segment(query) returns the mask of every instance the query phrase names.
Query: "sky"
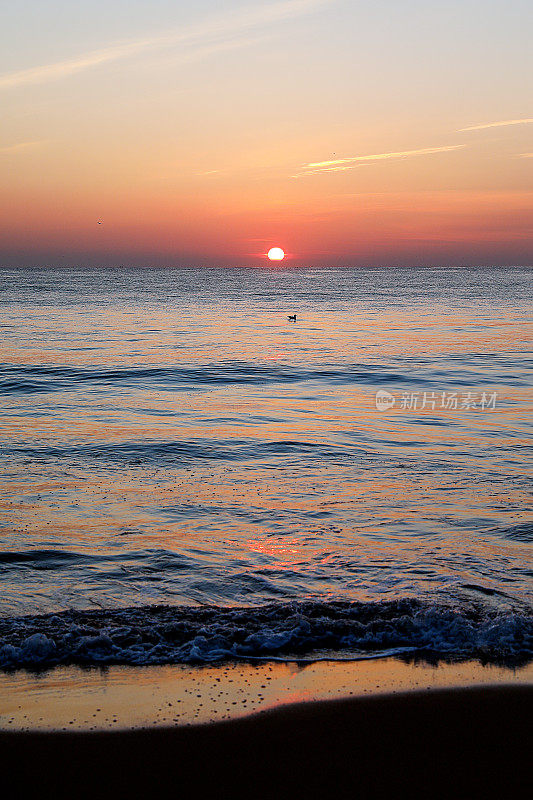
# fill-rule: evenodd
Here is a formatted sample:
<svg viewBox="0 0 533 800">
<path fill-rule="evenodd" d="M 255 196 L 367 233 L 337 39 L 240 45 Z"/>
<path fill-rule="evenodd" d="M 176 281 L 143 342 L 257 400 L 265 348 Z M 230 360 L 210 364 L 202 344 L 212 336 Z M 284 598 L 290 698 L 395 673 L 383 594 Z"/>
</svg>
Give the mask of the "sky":
<svg viewBox="0 0 533 800">
<path fill-rule="evenodd" d="M 0 35 L 0 265 L 170 265 L 263 265 L 269 247 L 282 246 L 291 265 L 520 265 L 533 263 L 533 50 L 530 45 L 533 11 L 531 0 L 371 0 L 225 0 L 178 0 L 20 0 L 3 6 Z"/>
</svg>

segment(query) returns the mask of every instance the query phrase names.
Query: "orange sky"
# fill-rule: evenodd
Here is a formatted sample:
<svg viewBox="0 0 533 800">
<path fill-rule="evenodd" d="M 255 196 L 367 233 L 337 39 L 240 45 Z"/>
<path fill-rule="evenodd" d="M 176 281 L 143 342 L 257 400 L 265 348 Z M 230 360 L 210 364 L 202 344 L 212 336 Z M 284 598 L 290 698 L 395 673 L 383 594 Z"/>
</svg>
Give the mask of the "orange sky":
<svg viewBox="0 0 533 800">
<path fill-rule="evenodd" d="M 0 136 L 0 264 L 261 264 L 270 245 L 280 245 L 294 264 L 530 264 L 533 238 L 533 155 L 532 60 L 526 40 L 528 4 L 517 2 L 513 17 L 500 0 L 480 4 L 474 1 L 400 4 L 382 0 L 371 6 L 333 0 L 289 0 L 220 4 L 207 0 L 188 10 L 166 0 L 125 5 L 121 0 L 82 2 L 73 10 L 54 0 L 46 6 L 34 0 L 8 13 L 0 65 L 0 93 L 5 119 Z"/>
</svg>

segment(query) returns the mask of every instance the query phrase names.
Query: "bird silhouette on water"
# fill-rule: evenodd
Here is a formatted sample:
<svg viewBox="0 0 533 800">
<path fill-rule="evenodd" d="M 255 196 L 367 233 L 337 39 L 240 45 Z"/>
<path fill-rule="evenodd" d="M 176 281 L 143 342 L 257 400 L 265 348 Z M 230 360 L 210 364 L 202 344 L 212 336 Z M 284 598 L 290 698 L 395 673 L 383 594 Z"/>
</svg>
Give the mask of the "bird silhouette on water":
<svg viewBox="0 0 533 800">
<path fill-rule="evenodd" d="M 292 315 L 289 315 L 288 318 L 289 321 L 296 321 L 296 314 Z"/>
</svg>

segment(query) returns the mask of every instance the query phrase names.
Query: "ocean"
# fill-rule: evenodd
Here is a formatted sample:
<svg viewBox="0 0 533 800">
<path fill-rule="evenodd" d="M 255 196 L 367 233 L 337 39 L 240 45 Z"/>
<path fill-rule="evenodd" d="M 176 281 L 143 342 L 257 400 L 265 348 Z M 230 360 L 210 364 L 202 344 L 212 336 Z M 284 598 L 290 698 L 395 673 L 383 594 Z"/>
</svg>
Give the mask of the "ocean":
<svg viewBox="0 0 533 800">
<path fill-rule="evenodd" d="M 243 660 L 369 659 L 387 655 L 434 660 L 474 659 L 511 665 L 527 663 L 533 654 L 531 458 L 532 381 L 531 326 L 533 268 L 289 268 L 283 265 L 256 269 L 56 268 L 0 269 L 0 449 L 0 668 L 41 668 L 62 664 L 196 664 Z"/>
</svg>

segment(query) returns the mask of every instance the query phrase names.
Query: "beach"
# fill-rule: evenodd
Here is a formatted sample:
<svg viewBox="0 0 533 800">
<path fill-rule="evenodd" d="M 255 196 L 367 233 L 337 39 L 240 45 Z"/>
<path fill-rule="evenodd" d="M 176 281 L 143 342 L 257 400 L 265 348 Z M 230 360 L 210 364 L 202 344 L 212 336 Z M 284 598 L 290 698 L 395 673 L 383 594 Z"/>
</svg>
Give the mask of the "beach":
<svg viewBox="0 0 533 800">
<path fill-rule="evenodd" d="M 532 687 L 499 685 L 486 687 L 434 690 L 288 705 L 240 719 L 210 724 L 109 732 L 0 733 L 2 772 L 15 778 L 10 797 L 140 797 L 191 794 L 196 797 L 351 797 L 369 798 L 390 796 L 468 798 L 521 796 L 527 788 L 531 747 Z"/>
<path fill-rule="evenodd" d="M 531 564 L 532 523 L 526 459 L 529 455 L 531 369 L 528 361 L 531 269 L 278 269 L 3 270 L 5 319 L 0 380 L 5 399 L 0 425 L 3 528 L 0 546 L 0 757 L 3 774 L 15 780 L 6 797 L 120 798 L 165 796 L 283 798 L 335 797 L 514 798 L 526 792 L 533 679 Z M 287 320 L 288 297 L 298 318 Z"/>
<path fill-rule="evenodd" d="M 103 668 L 66 666 L 44 671 L 19 670 L 0 673 L 0 731 L 82 732 L 158 728 L 177 725 L 186 726 L 232 720 L 291 705 L 412 692 L 492 686 L 533 686 L 533 664 L 515 668 L 469 660 L 462 663 L 393 658 L 371 658 L 364 660 L 333 660 L 234 662 L 207 665 L 125 666 L 116 665 Z"/>
<path fill-rule="evenodd" d="M 531 791 L 533 696 L 533 391 L 533 144 L 531 2 L 353 2 L 338 0 L 134 0 L 7 2 L 0 27 L 0 93 L 3 99 L 0 169 L 0 800 L 520 800 Z"/>
<path fill-rule="evenodd" d="M 379 797 L 383 796 L 438 797 L 503 797 L 502 788 L 524 792 L 531 741 L 531 716 L 533 709 L 533 667 L 513 669 L 475 662 L 434 664 L 389 658 L 355 662 L 229 664 L 197 668 L 180 666 L 138 668 L 112 667 L 105 670 L 65 668 L 39 673 L 16 672 L 0 675 L 0 759 L 3 774 L 15 775 L 14 797 L 147 797 L 192 791 L 196 797 Z"/>
</svg>

